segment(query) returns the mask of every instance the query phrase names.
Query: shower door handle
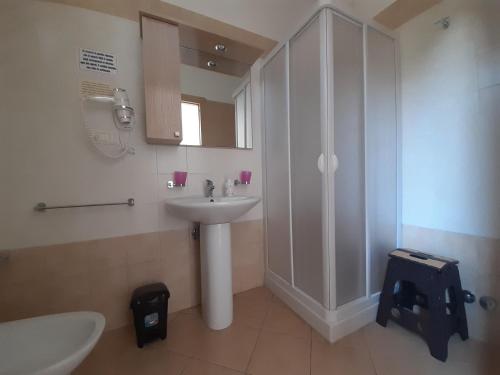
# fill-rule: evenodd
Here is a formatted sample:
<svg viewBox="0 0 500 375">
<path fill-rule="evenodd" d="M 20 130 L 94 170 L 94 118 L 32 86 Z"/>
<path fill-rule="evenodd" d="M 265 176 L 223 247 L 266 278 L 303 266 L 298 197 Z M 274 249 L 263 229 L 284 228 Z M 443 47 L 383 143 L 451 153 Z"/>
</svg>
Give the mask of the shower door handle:
<svg viewBox="0 0 500 375">
<path fill-rule="evenodd" d="M 325 173 L 324 172 L 324 155 L 325 154 L 321 153 L 318 158 L 317 163 L 317 167 L 321 174 Z"/>
<path fill-rule="evenodd" d="M 336 155 L 334 154 L 332 154 L 331 157 L 331 169 L 334 174 L 337 170 L 339 166 L 339 161 Z"/>
</svg>

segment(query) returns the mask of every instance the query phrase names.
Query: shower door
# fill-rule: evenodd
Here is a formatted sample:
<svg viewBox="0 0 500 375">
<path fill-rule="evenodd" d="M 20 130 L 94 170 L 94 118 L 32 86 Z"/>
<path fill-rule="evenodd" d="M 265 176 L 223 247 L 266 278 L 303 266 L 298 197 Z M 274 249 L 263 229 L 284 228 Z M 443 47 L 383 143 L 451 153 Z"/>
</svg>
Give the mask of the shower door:
<svg viewBox="0 0 500 375">
<path fill-rule="evenodd" d="M 326 190 L 324 189 L 326 164 L 326 109 L 323 101 L 325 97 L 325 64 L 323 47 L 325 22 L 326 18 L 324 10 L 301 30 L 289 43 L 290 89 L 290 154 L 293 269 L 294 286 L 328 308 L 328 289 L 324 284 L 326 275 L 324 269 L 328 270 L 328 260 L 324 258 L 325 241 L 324 220 Z"/>
<path fill-rule="evenodd" d="M 321 312 L 321 305 L 328 310 L 352 311 L 374 302 L 382 281 L 388 252 L 397 246 L 398 212 L 398 143 L 396 107 L 396 45 L 394 39 L 331 9 L 323 9 L 271 56 L 262 69 L 263 95 L 263 125 L 265 132 L 267 265 L 275 285 L 285 286 L 303 303 Z"/>
<path fill-rule="evenodd" d="M 398 216 L 398 158 L 397 93 L 396 89 L 397 85 L 396 47 L 395 40 L 370 27 L 366 27 L 366 60 L 367 64 L 366 73 L 367 103 L 366 107 L 367 181 L 367 204 L 368 242 L 370 261 L 370 283 L 369 294 L 380 292 L 382 285 L 389 252 L 398 246 L 398 227 L 400 220 Z"/>
<path fill-rule="evenodd" d="M 285 46 L 262 68 L 263 94 L 263 115 L 265 136 L 266 174 L 266 192 L 267 260 L 268 267 L 273 273 L 292 284 L 290 211 L 289 154 L 288 107 L 288 72 L 287 47 Z"/>
<path fill-rule="evenodd" d="M 329 73 L 333 74 L 333 82 L 331 92 L 333 99 L 331 103 L 332 109 L 333 130 L 330 137 L 330 145 L 333 145 L 333 152 L 338 162 L 338 167 L 333 175 L 334 217 L 328 227 L 334 234 L 335 274 L 334 272 L 336 290 L 335 303 L 337 307 L 364 296 L 366 292 L 366 255 L 365 232 L 365 175 L 364 152 L 364 102 L 363 33 L 363 25 L 328 10 L 329 33 L 328 46 L 331 50 Z"/>
</svg>

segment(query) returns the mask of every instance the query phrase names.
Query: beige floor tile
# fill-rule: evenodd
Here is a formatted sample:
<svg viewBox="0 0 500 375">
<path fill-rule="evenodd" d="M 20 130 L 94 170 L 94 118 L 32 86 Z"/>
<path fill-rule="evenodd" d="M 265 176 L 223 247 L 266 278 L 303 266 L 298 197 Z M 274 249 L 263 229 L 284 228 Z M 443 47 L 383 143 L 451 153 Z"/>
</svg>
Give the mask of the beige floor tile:
<svg viewBox="0 0 500 375">
<path fill-rule="evenodd" d="M 394 356 L 389 356 L 385 355 L 381 356 L 373 357 L 373 361 L 377 375 L 399 375 L 403 374 L 408 375 L 492 375 L 495 373 L 484 372 L 481 367 L 470 363 L 462 362 L 448 362 L 444 363 L 435 359 L 429 355 L 405 353 Z"/>
<path fill-rule="evenodd" d="M 375 371 L 371 360 L 369 351 L 366 345 L 356 336 L 341 340 L 333 344 L 331 344 L 320 336 L 319 334 L 313 331 L 311 353 L 311 375 L 375 375 Z"/>
<path fill-rule="evenodd" d="M 74 375 L 96 374 L 115 374 L 115 369 L 114 367 L 116 362 L 128 348 L 135 346 L 135 339 L 132 327 L 126 327 L 110 331 L 104 333 L 94 349 L 74 373 Z"/>
<path fill-rule="evenodd" d="M 273 296 L 269 290 L 263 287 L 259 287 L 245 292 L 240 293 L 234 296 L 234 321 L 237 323 L 244 323 L 256 328 L 260 328 L 262 327 L 267 314 L 270 308 Z"/>
<path fill-rule="evenodd" d="M 469 339 L 463 342 L 457 333 L 451 337 L 448 344 L 448 361 L 457 362 L 465 362 L 478 365 L 485 363 L 492 357 L 492 351 L 486 344 L 473 339 Z"/>
<path fill-rule="evenodd" d="M 182 375 L 242 375 L 243 373 L 224 367 L 195 359 L 190 359 L 185 369 L 182 373 Z"/>
<path fill-rule="evenodd" d="M 451 337 L 449 343 L 449 355 L 446 363 L 444 363 L 432 357 L 425 341 L 418 336 L 390 322 L 386 328 L 373 323 L 362 329 L 363 334 L 367 341 L 373 362 L 378 375 L 397 375 L 401 374 L 410 375 L 446 375 L 450 374 L 461 375 L 492 375 L 497 373 L 489 367 L 486 357 L 488 353 L 485 346 L 474 340 L 463 341 L 456 335 Z"/>
<path fill-rule="evenodd" d="M 500 375 L 499 368 L 494 367 L 499 355 L 488 346 L 473 340 L 461 341 L 457 334 L 450 339 L 448 360 L 445 364 L 432 357 L 425 342 L 418 336 L 390 322 L 387 329 L 373 323 L 333 344 L 329 343 L 313 330 L 293 312 L 264 288 L 257 288 L 235 296 L 235 319 L 230 328 L 220 331 L 211 331 L 202 320 L 200 306 L 180 311 L 169 316 L 167 340 L 154 342 L 142 349 L 136 348 L 135 333 L 132 326 L 106 332 L 90 355 L 75 372 L 76 375 L 126 375 L 131 374 L 160 375 L 236 375 L 245 372 L 254 375 L 375 375 L 412 375 Z"/>
<path fill-rule="evenodd" d="M 362 329 L 363 335 L 370 349 L 372 357 L 381 356 L 392 356 L 403 355 L 406 353 L 412 353 L 415 355 L 426 355 L 430 353 L 426 343 L 422 338 L 390 321 L 389 320 L 387 327 L 382 327 L 376 323 L 372 323 L 366 326 Z"/>
<path fill-rule="evenodd" d="M 247 325 L 234 323 L 229 328 L 219 331 L 210 330 L 205 324 L 199 314 L 194 309 L 190 312 L 180 313 L 176 319 L 170 324 L 167 340 L 167 347 L 172 351 L 240 371 L 244 371 L 250 359 L 251 354 L 256 343 L 259 331 Z"/>
<path fill-rule="evenodd" d="M 294 312 L 282 302 L 274 296 L 269 311 L 264 321 L 263 328 L 264 330 L 269 332 L 287 334 L 299 338 L 310 339 L 311 333 L 311 328 Z"/>
<path fill-rule="evenodd" d="M 122 375 L 126 374 L 135 375 L 180 375 L 186 366 L 189 358 L 180 354 L 171 352 L 165 349 L 165 345 L 161 345 L 161 342 L 155 342 L 141 349 L 136 347 L 130 348 L 124 352 L 119 361 L 116 361 L 115 370 L 116 375 Z"/>
<path fill-rule="evenodd" d="M 187 365 L 188 361 L 188 357 L 180 354 L 171 352 L 167 350 L 166 341 L 159 340 L 149 344 L 140 350 L 136 345 L 134 329 L 130 326 L 105 333 L 95 348 L 89 356 L 73 374 L 80 375 L 126 375 L 130 374 L 153 375 L 179 375 Z"/>
<path fill-rule="evenodd" d="M 368 350 L 368 347 L 367 342 L 362 330 L 358 330 L 344 337 L 336 342 L 336 344 L 347 347 L 362 348 Z M 324 340 L 321 335 L 313 330 L 313 336 L 316 335 L 318 339 L 319 338 L 323 339 Z"/>
<path fill-rule="evenodd" d="M 207 329 L 201 319 L 198 318 L 198 315 L 195 310 L 191 311 L 190 309 L 179 312 L 175 319 L 168 325 L 167 340 L 167 345 L 168 349 L 191 357 L 195 355 L 198 349 L 200 339 L 205 335 Z"/>
<path fill-rule="evenodd" d="M 257 342 L 247 373 L 254 375 L 308 375 L 310 370 L 310 339 L 299 338 L 288 335 L 262 331 Z"/>
</svg>

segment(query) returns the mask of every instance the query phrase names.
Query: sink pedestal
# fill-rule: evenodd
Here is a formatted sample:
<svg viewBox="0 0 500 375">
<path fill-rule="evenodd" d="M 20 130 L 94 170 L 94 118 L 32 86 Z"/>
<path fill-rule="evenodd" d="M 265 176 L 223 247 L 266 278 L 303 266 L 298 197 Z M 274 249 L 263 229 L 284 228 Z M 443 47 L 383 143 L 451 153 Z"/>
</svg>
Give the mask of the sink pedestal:
<svg viewBox="0 0 500 375">
<path fill-rule="evenodd" d="M 232 269 L 231 256 L 231 242 L 230 223 L 223 224 L 200 224 L 201 267 L 202 309 L 203 317 L 206 323 L 211 329 L 218 330 L 224 329 L 232 323 L 233 317 Z"/>
</svg>

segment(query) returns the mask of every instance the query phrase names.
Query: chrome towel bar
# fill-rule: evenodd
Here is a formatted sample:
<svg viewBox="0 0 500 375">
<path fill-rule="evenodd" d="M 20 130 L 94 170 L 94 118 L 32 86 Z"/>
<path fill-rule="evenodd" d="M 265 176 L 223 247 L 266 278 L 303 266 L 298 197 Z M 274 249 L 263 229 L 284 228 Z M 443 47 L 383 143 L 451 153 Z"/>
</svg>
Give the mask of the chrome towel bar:
<svg viewBox="0 0 500 375">
<path fill-rule="evenodd" d="M 116 206 L 127 205 L 131 207 L 135 205 L 135 200 L 132 198 L 130 198 L 125 202 L 100 203 L 94 204 L 74 205 L 58 206 L 47 206 L 47 204 L 43 202 L 39 202 L 34 208 L 35 211 L 43 212 L 47 210 L 58 209 L 78 208 L 85 207 L 89 207 L 112 206 Z"/>
</svg>

